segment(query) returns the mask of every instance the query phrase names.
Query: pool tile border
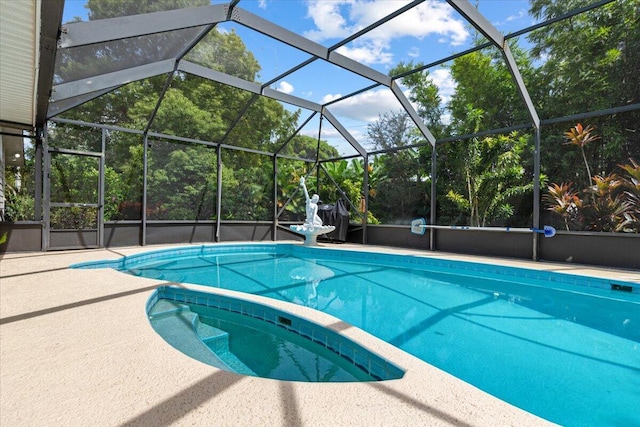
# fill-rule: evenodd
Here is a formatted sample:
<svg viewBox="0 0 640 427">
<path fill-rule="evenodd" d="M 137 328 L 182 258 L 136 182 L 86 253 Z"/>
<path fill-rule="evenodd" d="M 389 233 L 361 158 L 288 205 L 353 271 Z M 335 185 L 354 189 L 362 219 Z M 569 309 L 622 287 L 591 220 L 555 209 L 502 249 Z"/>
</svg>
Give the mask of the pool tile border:
<svg viewBox="0 0 640 427">
<path fill-rule="evenodd" d="M 393 363 L 334 331 L 290 313 L 257 303 L 221 295 L 170 286 L 159 286 L 147 301 L 145 312 L 149 313 L 158 300 L 164 299 L 181 303 L 199 305 L 227 311 L 257 319 L 282 328 L 322 346 L 336 354 L 366 373 L 376 380 L 382 381 L 402 378 L 405 372 Z"/>
<path fill-rule="evenodd" d="M 565 285 L 635 293 L 640 295 L 640 284 L 631 282 L 533 269 L 521 267 L 499 266 L 480 262 L 451 260 L 415 255 L 403 255 L 339 249 L 326 249 L 319 247 L 309 247 L 297 244 L 282 243 L 234 244 L 221 243 L 162 249 L 127 256 L 114 260 L 93 261 L 74 264 L 69 268 L 108 268 L 135 273 L 135 268 L 142 265 L 180 257 L 209 256 L 221 253 L 228 254 L 272 253 L 276 254 L 301 255 L 306 257 L 344 261 L 354 260 L 367 263 L 397 267 L 404 266 L 426 270 L 432 269 L 464 275 L 466 274 L 501 280 L 507 280 L 515 278 L 524 278 L 530 281 L 535 281 L 540 285 Z"/>
</svg>

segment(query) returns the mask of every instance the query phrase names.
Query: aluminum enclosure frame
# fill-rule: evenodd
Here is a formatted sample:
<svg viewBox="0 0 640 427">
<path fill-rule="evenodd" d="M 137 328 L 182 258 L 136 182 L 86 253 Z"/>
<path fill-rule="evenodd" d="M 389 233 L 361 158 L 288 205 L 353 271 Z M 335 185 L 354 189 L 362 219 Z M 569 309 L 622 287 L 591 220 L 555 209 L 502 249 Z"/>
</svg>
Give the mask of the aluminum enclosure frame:
<svg viewBox="0 0 640 427">
<path fill-rule="evenodd" d="M 217 147 L 220 166 L 222 148 L 273 156 L 275 178 L 279 161 L 280 151 L 304 126 L 300 126 L 276 153 L 268 153 L 228 145 L 224 137 L 219 141 L 200 141 L 148 132 L 173 76 L 177 72 L 183 72 L 252 93 L 251 99 L 240 112 L 225 134 L 229 134 L 235 125 L 258 97 L 263 96 L 308 110 L 312 112 L 306 123 L 317 114 L 326 118 L 358 154 L 366 162 L 370 155 L 422 147 L 428 144 L 432 146 L 432 174 L 435 178 L 437 145 L 445 142 L 464 140 L 474 136 L 498 133 L 512 129 L 534 129 L 534 193 L 533 226 L 539 229 L 540 201 L 539 181 L 540 173 L 540 135 L 542 126 L 569 119 L 568 117 L 540 120 L 508 45 L 508 40 L 544 26 L 611 2 L 616 0 L 603 0 L 585 7 L 571 11 L 562 16 L 504 36 L 467 0 L 446 0 L 448 4 L 461 14 L 469 23 L 487 38 L 489 42 L 398 76 L 388 76 L 338 53 L 337 49 L 425 1 L 415 0 L 331 47 L 325 47 L 238 7 L 241 1 L 235 0 L 227 4 L 177 10 L 86 22 L 70 23 L 60 27 L 58 43 L 52 46 L 51 29 L 47 31 L 45 48 L 50 54 L 44 61 L 50 65 L 39 77 L 46 80 L 49 74 L 50 99 L 43 92 L 39 92 L 38 103 L 40 112 L 37 133 L 41 135 L 45 121 L 51 118 L 54 122 L 96 126 L 92 124 L 56 119 L 58 115 L 131 82 L 161 75 L 167 75 L 165 87 L 144 130 L 119 129 L 140 134 L 145 141 L 150 136 Z M 529 115 L 530 121 L 507 129 L 489 130 L 470 135 L 454 136 L 436 140 L 399 87 L 398 79 L 491 45 L 499 49 Z M 217 24 L 230 20 L 313 56 L 264 84 L 248 81 L 204 67 L 184 59 L 185 55 Z M 66 49 L 195 27 L 204 27 L 189 45 L 174 58 L 52 86 L 53 60 L 57 49 Z M 426 142 L 409 147 L 398 147 L 385 150 L 367 151 L 331 112 L 331 104 L 380 86 L 389 88 L 424 137 Z M 272 89 L 270 84 L 318 60 L 324 61 L 370 80 L 371 85 L 325 104 L 320 104 Z M 640 103 L 600 111 L 571 116 L 571 118 L 590 117 L 640 109 Z M 538 259 L 538 235 L 533 232 L 533 259 Z M 52 7 L 62 16 L 62 0 L 51 0 Z M 430 230 L 429 249 L 436 249 L 435 230 Z M 216 241 L 220 241 L 221 221 L 217 220 Z M 431 205 L 431 222 L 436 223 L 435 206 Z M 432 204 L 435 203 L 435 179 L 432 182 Z M 319 160 L 293 158 L 318 165 Z M 277 223 L 277 210 L 274 210 L 274 236 Z M 363 229 L 363 243 L 367 242 L 365 221 Z M 320 163 L 337 159 L 324 159 Z M 147 221 L 143 218 L 143 230 Z M 368 178 L 365 170 L 365 185 Z"/>
</svg>

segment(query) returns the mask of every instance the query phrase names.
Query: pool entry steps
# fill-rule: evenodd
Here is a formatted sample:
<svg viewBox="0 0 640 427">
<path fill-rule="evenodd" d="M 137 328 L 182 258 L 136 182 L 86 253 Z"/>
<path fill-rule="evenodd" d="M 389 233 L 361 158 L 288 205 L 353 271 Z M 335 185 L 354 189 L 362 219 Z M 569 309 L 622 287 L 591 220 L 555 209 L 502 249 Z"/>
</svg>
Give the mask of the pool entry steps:
<svg viewBox="0 0 640 427">
<path fill-rule="evenodd" d="M 149 319 L 155 331 L 167 341 L 172 346 L 195 359 L 221 369 L 247 375 L 256 375 L 228 350 L 228 333 L 201 322 L 198 315 L 190 310 L 189 306 L 171 300 L 159 299 L 148 313 Z"/>
<path fill-rule="evenodd" d="M 175 348 L 195 359 L 218 368 L 240 374 L 287 380 L 317 382 L 377 381 L 401 378 L 404 373 L 400 368 L 343 336 L 314 323 L 281 311 L 249 301 L 185 289 L 163 286 L 156 290 L 147 302 L 147 315 L 154 330 Z"/>
</svg>

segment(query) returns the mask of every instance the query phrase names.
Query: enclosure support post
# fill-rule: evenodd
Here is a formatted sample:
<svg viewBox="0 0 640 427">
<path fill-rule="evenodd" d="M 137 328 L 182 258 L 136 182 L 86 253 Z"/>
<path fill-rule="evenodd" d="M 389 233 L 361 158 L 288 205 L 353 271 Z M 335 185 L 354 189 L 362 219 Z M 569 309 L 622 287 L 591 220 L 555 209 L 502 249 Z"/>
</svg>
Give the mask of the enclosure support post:
<svg viewBox="0 0 640 427">
<path fill-rule="evenodd" d="M 430 211 L 430 224 L 435 226 L 437 219 L 436 214 L 437 174 L 437 144 L 432 145 L 431 166 L 431 184 Z M 436 250 L 436 230 L 432 228 L 429 231 L 429 248 L 432 252 Z"/>
<path fill-rule="evenodd" d="M 362 243 L 366 245 L 368 241 L 367 234 L 368 212 L 369 190 L 369 183 L 368 160 L 368 154 L 363 155 L 363 174 L 364 172 L 363 179 L 364 201 L 363 224 L 363 230 Z"/>
<path fill-rule="evenodd" d="M 278 173 L 278 169 L 277 154 L 273 154 L 273 212 L 272 235 L 272 241 L 277 241 L 278 212 L 278 196 L 277 198 L 278 190 L 277 181 Z"/>
<path fill-rule="evenodd" d="M 216 204 L 216 221 L 215 238 L 215 242 L 220 242 L 221 213 L 222 197 L 222 148 L 220 144 L 217 147 L 217 177 Z"/>
<path fill-rule="evenodd" d="M 97 216 L 98 214 L 97 223 L 98 230 L 97 241 L 97 245 L 100 249 L 104 247 L 104 215 L 105 193 L 105 175 L 106 163 L 105 165 L 107 131 L 103 128 L 101 131 L 101 156 L 99 160 L 99 194 Z"/>
<path fill-rule="evenodd" d="M 35 149 L 35 194 L 34 213 L 36 221 L 42 221 L 42 196 L 43 174 L 43 137 L 44 131 L 41 127 L 36 130 Z"/>
<path fill-rule="evenodd" d="M 41 134 L 42 138 L 36 140 L 36 155 L 37 157 L 36 168 L 41 167 L 39 175 L 36 171 L 36 179 L 40 174 L 41 184 L 36 186 L 36 191 L 42 191 L 41 196 L 41 203 L 37 203 L 36 208 L 36 214 L 40 208 L 40 214 L 35 218 L 42 222 L 42 228 L 41 247 L 42 251 L 46 251 L 49 246 L 49 234 L 48 230 L 49 222 L 49 200 L 50 178 L 49 167 L 48 160 L 50 156 L 46 155 L 48 148 L 48 133 L 46 123 Z"/>
<path fill-rule="evenodd" d="M 143 189 L 142 200 L 141 223 L 141 245 L 144 246 L 146 245 L 146 236 L 147 216 L 146 214 L 147 210 L 148 170 L 148 136 L 146 132 L 143 135 Z"/>
<path fill-rule="evenodd" d="M 539 125 L 535 127 L 535 138 L 534 159 L 533 206 L 533 223 L 532 225 L 534 229 L 540 229 L 540 178 L 541 160 L 540 158 L 541 130 Z M 539 258 L 538 248 L 539 249 L 539 233 L 533 233 L 533 260 L 538 262 Z"/>
</svg>

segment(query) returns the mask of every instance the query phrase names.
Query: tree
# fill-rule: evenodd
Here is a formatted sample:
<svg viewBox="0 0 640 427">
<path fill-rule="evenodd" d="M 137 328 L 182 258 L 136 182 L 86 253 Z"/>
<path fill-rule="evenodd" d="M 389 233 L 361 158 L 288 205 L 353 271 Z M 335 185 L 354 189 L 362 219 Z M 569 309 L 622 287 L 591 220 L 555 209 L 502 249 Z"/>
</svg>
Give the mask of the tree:
<svg viewBox="0 0 640 427">
<path fill-rule="evenodd" d="M 483 110 L 482 118 L 478 125 L 478 129 L 496 129 L 526 123 L 530 120 L 527 111 L 515 85 L 514 80 L 503 58 L 495 48 L 491 48 L 489 52 L 481 51 L 476 51 L 457 58 L 453 62 L 451 69 L 452 78 L 456 81 L 456 89 L 451 98 L 448 108 L 451 113 L 452 123 L 450 127 L 452 132 L 468 132 L 470 123 L 475 126 L 474 122 L 469 122 L 467 115 L 470 110 Z M 531 73 L 531 64 L 525 54 L 516 44 L 512 43 L 511 50 L 516 60 L 520 72 L 526 81 Z"/>
<path fill-rule="evenodd" d="M 443 134 L 442 113 L 442 100 L 440 96 L 438 87 L 429 76 L 428 70 L 416 72 L 410 72 L 413 70 L 422 68 L 424 64 L 420 63 L 415 65 L 411 62 L 407 63 L 401 62 L 389 72 L 392 77 L 407 74 L 399 80 L 410 90 L 409 99 L 418 105 L 417 112 L 436 139 Z"/>
<path fill-rule="evenodd" d="M 379 181 L 375 193 L 370 199 L 370 209 L 379 220 L 388 223 L 407 223 L 416 216 L 422 216 L 428 211 L 429 187 L 425 178 L 425 167 L 420 163 L 418 154 L 415 149 L 405 149 L 377 156 L 376 164 L 377 174 L 382 175 L 386 178 Z M 368 126 L 367 134 L 376 149 L 382 150 L 392 148 L 403 147 L 413 144 L 416 135 L 407 114 L 403 112 L 391 112 L 379 116 L 378 120 Z"/>
<path fill-rule="evenodd" d="M 463 168 L 458 171 L 457 182 L 463 181 L 465 185 L 462 191 L 457 190 L 453 185 L 447 194 L 447 198 L 458 206 L 461 211 L 465 213 L 471 226 L 486 226 L 504 220 L 511 220 L 515 212 L 513 201 L 516 197 L 525 194 L 533 189 L 533 182 L 527 179 L 524 168 L 521 163 L 521 156 L 529 142 L 529 138 L 513 132 L 511 134 L 480 138 L 473 138 L 465 143 L 461 150 L 460 164 Z"/>
<path fill-rule="evenodd" d="M 130 83 L 64 114 L 69 118 L 93 122 L 114 124 L 135 129 L 144 129 L 148 126 L 155 132 L 271 152 L 294 132 L 300 112 L 289 112 L 277 101 L 263 97 L 255 99 L 252 93 L 177 71 L 172 75 L 170 88 L 164 94 L 156 114 L 151 118 L 168 77 L 164 75 Z M 149 153 L 148 216 L 155 218 L 180 219 L 208 219 L 214 216 L 212 198 L 217 187 L 215 169 L 217 161 L 214 151 L 209 149 L 202 150 L 166 141 L 152 141 Z M 135 64 L 139 65 L 174 57 L 198 35 L 202 27 L 110 42 L 87 48 L 60 49 L 61 67 L 56 81 L 65 82 L 120 69 Z M 272 167 L 271 158 L 225 149 L 223 156 L 224 167 L 223 184 L 225 190 L 225 218 L 262 219 L 269 216 L 270 191 L 264 177 Z M 137 148 L 131 145 L 133 137 L 119 137 L 107 139 L 107 197 L 105 211 L 107 219 L 140 217 L 142 172 L 142 138 L 136 137 Z M 213 29 L 184 58 L 189 61 L 254 83 L 261 66 L 234 31 L 224 32 Z M 157 0 L 145 2 L 124 2 L 120 0 L 90 0 L 87 5 L 90 20 L 208 5 L 209 0 Z M 63 141 L 67 141 L 76 149 L 84 149 L 87 131 L 61 125 L 56 131 Z M 294 144 L 305 146 L 309 143 L 297 137 Z M 326 145 L 322 143 L 321 150 L 333 154 Z M 87 151 L 100 151 L 99 144 Z M 124 174 L 121 179 L 111 171 Z M 94 140 L 100 142 L 100 132 Z"/>
<path fill-rule="evenodd" d="M 636 75 L 640 65 L 640 0 L 626 0 L 613 2 L 531 32 L 527 38 L 534 45 L 531 51 L 532 60 L 540 64 L 533 76 L 530 91 L 542 118 L 552 118 L 638 103 L 640 99 L 640 82 Z M 640 111 L 636 111 L 591 120 L 602 136 L 603 142 L 585 153 L 594 174 L 605 175 L 626 159 L 640 157 Z M 542 141 L 543 163 L 547 170 L 556 174 L 553 178 L 557 181 L 571 181 L 576 178 L 566 174 L 571 171 L 572 160 L 565 157 L 575 155 L 568 150 L 559 152 L 556 135 L 552 130 Z M 547 20 L 557 18 L 569 11 L 584 6 L 585 2 L 574 0 L 531 0 L 530 13 L 536 20 Z"/>
</svg>

